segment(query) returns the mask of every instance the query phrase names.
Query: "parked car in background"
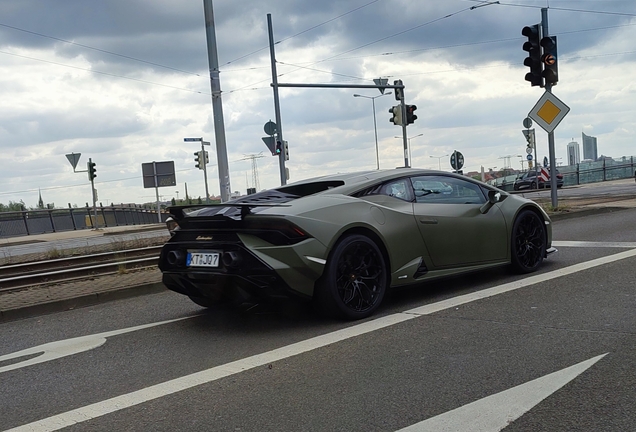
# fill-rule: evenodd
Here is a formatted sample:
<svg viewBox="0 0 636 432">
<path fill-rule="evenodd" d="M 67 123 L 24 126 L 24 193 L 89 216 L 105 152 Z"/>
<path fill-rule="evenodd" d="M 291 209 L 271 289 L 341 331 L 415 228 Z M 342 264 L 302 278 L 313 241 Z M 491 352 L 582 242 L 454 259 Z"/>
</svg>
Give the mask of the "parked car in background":
<svg viewBox="0 0 636 432">
<path fill-rule="evenodd" d="M 514 190 L 545 188 L 550 188 L 550 179 L 545 183 L 541 178 L 537 178 L 537 170 L 530 170 L 520 175 L 515 181 L 514 186 Z M 555 168 L 557 180 L 557 188 L 561 188 L 564 184 L 563 175 Z M 548 167 L 548 171 L 552 172 L 551 171 Z"/>
<path fill-rule="evenodd" d="M 159 262 L 164 284 L 170 289 L 187 296 L 200 306 L 211 307 L 225 301 L 241 305 L 254 305 L 266 300 L 289 298 L 313 300 L 327 313 L 348 319 L 366 318 L 376 310 L 389 289 L 423 282 L 441 277 L 506 265 L 521 273 L 536 271 L 546 256 L 556 250 L 551 247 L 552 231 L 550 219 L 543 209 L 531 200 L 510 194 L 461 175 L 435 171 L 402 168 L 326 176 L 281 186 L 220 204 L 170 207 L 171 219 L 168 229 L 174 234 L 163 248 Z"/>
</svg>

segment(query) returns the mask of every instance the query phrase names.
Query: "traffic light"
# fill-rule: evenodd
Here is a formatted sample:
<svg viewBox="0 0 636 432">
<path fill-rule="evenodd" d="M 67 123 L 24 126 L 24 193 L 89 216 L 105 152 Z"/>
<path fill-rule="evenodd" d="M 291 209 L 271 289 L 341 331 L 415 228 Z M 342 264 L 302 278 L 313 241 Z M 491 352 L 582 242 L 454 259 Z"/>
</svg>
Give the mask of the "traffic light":
<svg viewBox="0 0 636 432">
<path fill-rule="evenodd" d="M 275 154 L 276 156 L 280 155 L 283 150 L 283 146 L 281 142 L 282 141 L 276 141 Z"/>
<path fill-rule="evenodd" d="M 284 147 L 284 152 L 286 162 L 288 159 L 289 161 L 289 152 L 288 143 L 287 141 L 283 141 Z"/>
<path fill-rule="evenodd" d="M 209 164 L 209 158 L 208 151 L 204 151 L 205 157 L 205 165 Z"/>
<path fill-rule="evenodd" d="M 403 124 L 402 119 L 402 114 L 401 105 L 396 105 L 389 109 L 389 113 L 393 114 L 392 118 L 388 120 L 393 123 L 396 125 L 400 126 Z"/>
<path fill-rule="evenodd" d="M 396 101 L 401 101 L 403 97 L 403 88 L 396 88 L 394 93 Z M 394 85 L 403 85 L 403 82 L 400 80 L 394 80 Z"/>
<path fill-rule="evenodd" d="M 540 58 L 544 65 L 544 70 L 542 74 L 545 80 L 545 84 L 557 85 L 558 79 L 557 44 L 557 36 L 549 36 L 541 39 L 540 44 L 543 49 L 543 54 Z"/>
<path fill-rule="evenodd" d="M 418 117 L 414 113 L 416 109 L 417 111 L 417 106 L 415 105 L 406 105 L 406 120 L 407 120 L 406 124 L 413 124 L 414 122 Z"/>
<path fill-rule="evenodd" d="M 194 160 L 196 163 L 195 162 L 195 167 L 201 170 L 203 169 L 203 156 L 201 151 L 199 151 L 194 153 L 195 157 Z"/>
<path fill-rule="evenodd" d="M 88 178 L 92 181 L 97 175 L 96 174 L 96 165 L 90 158 L 88 163 L 87 161 Z"/>
<path fill-rule="evenodd" d="M 522 35 L 527 37 L 528 39 L 523 45 L 522 49 L 528 52 L 528 56 L 524 61 L 524 65 L 530 67 L 530 72 L 525 75 L 525 80 L 530 82 L 532 86 L 538 86 L 543 87 L 543 76 L 542 78 L 543 65 L 541 57 L 540 34 L 540 28 L 539 23 L 531 26 L 527 26 L 522 29 Z"/>
</svg>

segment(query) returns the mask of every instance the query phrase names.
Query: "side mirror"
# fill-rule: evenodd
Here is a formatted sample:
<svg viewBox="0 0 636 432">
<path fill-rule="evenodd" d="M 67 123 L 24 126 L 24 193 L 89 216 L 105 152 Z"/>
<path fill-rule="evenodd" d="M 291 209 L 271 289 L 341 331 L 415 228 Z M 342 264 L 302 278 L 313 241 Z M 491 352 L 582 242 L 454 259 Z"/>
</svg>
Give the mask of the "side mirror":
<svg viewBox="0 0 636 432">
<path fill-rule="evenodd" d="M 492 204 L 498 203 L 501 199 L 501 193 L 496 191 L 490 190 L 488 193 L 488 201 Z"/>
<path fill-rule="evenodd" d="M 492 207 L 495 204 L 503 200 L 503 198 L 504 198 L 500 192 L 492 190 L 488 190 L 488 200 L 485 204 L 480 207 L 480 213 L 483 214 L 487 213 Z"/>
</svg>

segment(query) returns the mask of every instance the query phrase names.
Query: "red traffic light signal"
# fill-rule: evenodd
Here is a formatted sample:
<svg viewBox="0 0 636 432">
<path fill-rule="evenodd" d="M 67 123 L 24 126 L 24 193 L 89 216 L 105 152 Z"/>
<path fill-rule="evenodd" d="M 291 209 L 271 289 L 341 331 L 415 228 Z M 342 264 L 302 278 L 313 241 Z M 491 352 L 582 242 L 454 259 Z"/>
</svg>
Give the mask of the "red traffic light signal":
<svg viewBox="0 0 636 432">
<path fill-rule="evenodd" d="M 406 105 L 406 113 L 407 125 L 409 124 L 413 124 L 414 122 L 418 117 L 414 113 L 416 109 L 417 111 L 417 106 L 415 105 Z"/>
</svg>

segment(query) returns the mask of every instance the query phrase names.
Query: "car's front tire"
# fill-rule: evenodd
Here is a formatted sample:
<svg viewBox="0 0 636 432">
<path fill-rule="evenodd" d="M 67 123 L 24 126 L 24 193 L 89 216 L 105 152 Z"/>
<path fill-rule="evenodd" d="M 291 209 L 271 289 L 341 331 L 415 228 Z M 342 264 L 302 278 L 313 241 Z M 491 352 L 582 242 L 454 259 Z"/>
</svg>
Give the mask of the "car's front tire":
<svg viewBox="0 0 636 432">
<path fill-rule="evenodd" d="M 324 312 L 342 318 L 353 320 L 368 317 L 376 311 L 385 295 L 389 282 L 386 263 L 384 257 L 376 243 L 364 235 L 354 234 L 342 238 L 333 249 L 327 261 L 324 274 L 318 282 L 316 288 L 316 299 Z"/>
<path fill-rule="evenodd" d="M 543 219 L 532 210 L 523 210 L 517 217 L 513 225 L 511 240 L 511 261 L 513 269 L 520 273 L 529 273 L 535 271 L 540 265 L 544 259 L 546 248 L 546 240 L 545 225 Z"/>
</svg>

